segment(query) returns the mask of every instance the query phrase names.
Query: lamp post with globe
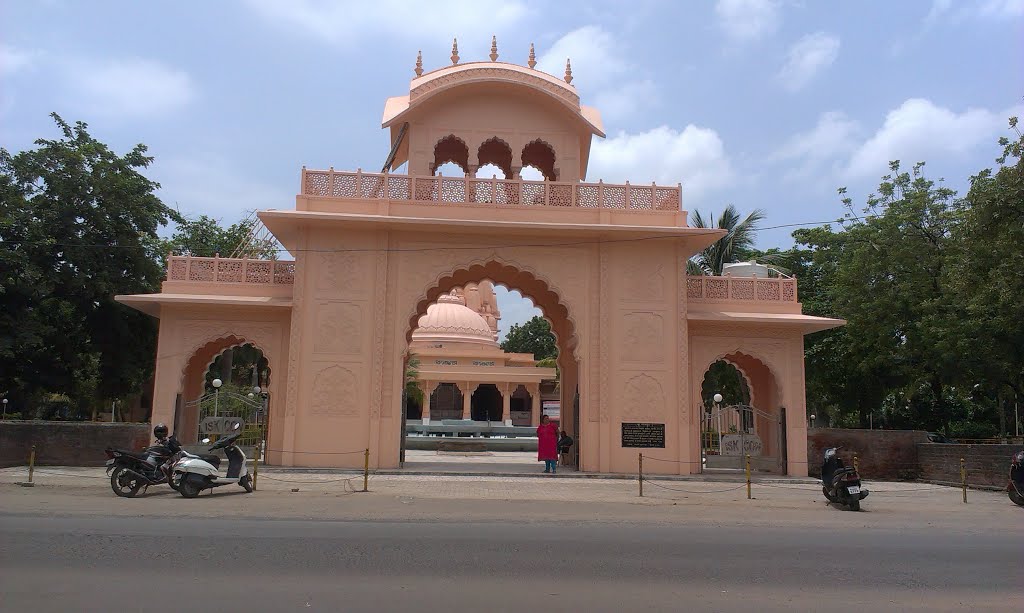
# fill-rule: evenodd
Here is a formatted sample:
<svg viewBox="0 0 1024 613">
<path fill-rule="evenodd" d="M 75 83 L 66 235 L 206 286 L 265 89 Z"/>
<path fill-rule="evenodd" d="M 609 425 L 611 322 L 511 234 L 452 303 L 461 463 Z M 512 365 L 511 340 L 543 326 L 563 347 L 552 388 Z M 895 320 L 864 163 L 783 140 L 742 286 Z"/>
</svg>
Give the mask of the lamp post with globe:
<svg viewBox="0 0 1024 613">
<path fill-rule="evenodd" d="M 218 416 L 219 412 L 219 390 L 223 383 L 221 379 L 216 378 L 212 381 L 212 385 L 215 390 L 215 404 L 214 417 Z"/>
<path fill-rule="evenodd" d="M 9 399 L 5 398 L 2 400 L 3 408 L 3 412 L 2 419 L 6 421 L 6 411 L 9 401 Z"/>
</svg>

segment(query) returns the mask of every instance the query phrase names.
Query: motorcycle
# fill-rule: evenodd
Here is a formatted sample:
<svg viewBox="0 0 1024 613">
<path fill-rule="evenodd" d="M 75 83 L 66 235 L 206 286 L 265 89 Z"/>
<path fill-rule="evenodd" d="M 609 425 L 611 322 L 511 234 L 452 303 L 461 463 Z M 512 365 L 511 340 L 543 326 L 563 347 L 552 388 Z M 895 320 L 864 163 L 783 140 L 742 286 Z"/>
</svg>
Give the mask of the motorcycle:
<svg viewBox="0 0 1024 613">
<path fill-rule="evenodd" d="M 196 498 L 202 490 L 230 484 L 237 484 L 245 489 L 247 493 L 253 492 L 252 476 L 248 471 L 245 455 L 235 443 L 243 433 L 239 432 L 217 441 L 208 450 L 212 452 L 222 448 L 228 460 L 228 467 L 225 476 L 220 475 L 220 458 L 216 456 L 190 457 L 182 458 L 173 465 L 172 481 L 177 485 L 177 490 L 184 498 Z M 203 442 L 209 442 L 208 438 Z"/>
<path fill-rule="evenodd" d="M 838 448 L 829 448 L 825 450 L 821 473 L 823 494 L 829 502 L 842 504 L 852 511 L 860 511 L 860 501 L 867 497 L 869 493 L 867 489 L 862 488 L 859 475 L 853 467 L 846 467 L 837 454 Z"/>
<path fill-rule="evenodd" d="M 1009 477 L 1006 490 L 1011 501 L 1020 506 L 1024 506 L 1024 449 L 1012 457 L 1009 472 Z"/>
<path fill-rule="evenodd" d="M 139 452 L 113 448 L 107 448 L 105 452 L 108 458 L 106 465 L 106 473 L 110 478 L 111 488 L 118 497 L 134 497 L 144 488 L 170 482 L 171 473 L 174 457 L 181 451 L 180 446 L 174 437 L 170 437 L 164 442 L 160 442 Z"/>
</svg>

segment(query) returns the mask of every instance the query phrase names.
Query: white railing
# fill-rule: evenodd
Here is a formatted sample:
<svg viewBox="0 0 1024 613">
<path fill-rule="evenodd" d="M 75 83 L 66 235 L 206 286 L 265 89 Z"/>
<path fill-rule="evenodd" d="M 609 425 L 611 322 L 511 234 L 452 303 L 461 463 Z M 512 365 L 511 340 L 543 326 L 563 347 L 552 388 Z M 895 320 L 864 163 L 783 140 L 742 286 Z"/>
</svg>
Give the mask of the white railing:
<svg viewBox="0 0 1024 613">
<path fill-rule="evenodd" d="M 402 174 L 347 172 L 331 170 L 308 170 L 303 167 L 301 190 L 302 195 L 352 199 L 382 199 L 437 203 L 463 203 L 505 206 L 543 206 L 594 209 L 612 209 L 636 211 L 681 211 L 681 185 L 671 186 L 618 184 L 535 181 L 516 179 L 428 176 L 421 177 Z"/>
<path fill-rule="evenodd" d="M 783 278 L 766 278 L 744 277 L 687 275 L 687 298 L 692 301 L 737 301 L 784 302 L 797 302 L 797 288 L 795 279 Z"/>
<path fill-rule="evenodd" d="M 199 257 L 170 255 L 168 258 L 167 281 L 235 283 L 292 285 L 294 281 L 295 261 L 262 260 L 243 258 Z"/>
</svg>

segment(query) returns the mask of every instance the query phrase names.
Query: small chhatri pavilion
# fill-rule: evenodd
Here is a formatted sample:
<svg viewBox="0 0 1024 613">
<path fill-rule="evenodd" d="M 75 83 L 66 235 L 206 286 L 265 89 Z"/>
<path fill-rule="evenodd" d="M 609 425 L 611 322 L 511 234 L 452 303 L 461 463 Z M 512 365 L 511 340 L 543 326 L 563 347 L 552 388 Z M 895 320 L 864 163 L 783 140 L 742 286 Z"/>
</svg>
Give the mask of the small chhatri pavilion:
<svg viewBox="0 0 1024 613">
<path fill-rule="evenodd" d="M 687 276 L 686 260 L 724 235 L 720 230 L 688 227 L 682 185 L 614 184 L 586 178 L 592 138 L 605 136 L 599 112 L 581 103 L 568 62 L 563 76 L 538 71 L 532 46 L 525 66 L 500 60 L 495 39 L 488 60 L 463 62 L 454 43 L 449 64 L 427 72 L 419 56 L 407 93 L 386 100 L 382 122 L 391 145 L 379 172 L 302 169 L 294 207 L 258 212 L 265 227 L 295 257 L 295 261 L 170 256 L 161 293 L 117 298 L 160 319 L 153 417 L 190 433 L 206 367 L 224 349 L 249 342 L 262 350 L 272 374 L 262 385 L 268 395 L 267 462 L 280 465 L 362 467 L 362 450 L 369 449 L 372 468 L 398 467 L 403 449 L 405 372 L 411 355 L 420 361 L 420 383 L 434 400 L 429 419 L 459 414 L 455 403 L 438 404 L 439 389 L 459 388 L 462 417 L 494 419 L 499 395 L 502 421 L 524 420 L 527 395 L 533 424 L 537 414 L 535 384 L 551 373 L 532 365 L 532 358 L 502 353 L 494 344 L 492 314 L 475 306 L 489 283 L 505 285 L 531 299 L 549 321 L 557 342 L 561 425 L 577 442 L 571 464 L 585 471 L 634 473 L 639 452 L 654 459 L 644 471 L 677 474 L 700 472 L 709 456 L 751 453 L 772 470 L 797 475 L 807 474 L 803 336 L 844 322 L 802 314 L 795 279 L 757 276 Z M 723 360 L 733 364 L 745 378 L 753 412 L 727 416 L 702 401 L 701 386 L 710 365 Z M 440 176 L 437 169 L 448 162 L 462 167 L 465 176 Z M 503 176 L 476 177 L 481 166 L 498 167 Z M 543 181 L 523 180 L 525 167 L 532 167 Z"/>
</svg>

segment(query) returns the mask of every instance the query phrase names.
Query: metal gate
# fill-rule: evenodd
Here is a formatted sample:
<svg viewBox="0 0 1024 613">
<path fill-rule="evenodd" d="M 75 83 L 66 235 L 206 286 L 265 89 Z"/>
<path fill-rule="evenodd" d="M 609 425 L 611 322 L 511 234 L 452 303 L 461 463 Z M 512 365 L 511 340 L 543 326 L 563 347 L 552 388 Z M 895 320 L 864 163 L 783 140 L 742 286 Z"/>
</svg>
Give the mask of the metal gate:
<svg viewBox="0 0 1024 613">
<path fill-rule="evenodd" d="M 192 440 L 197 442 L 207 438 L 213 440 L 235 431 L 235 425 L 239 426 L 243 433 L 238 442 L 239 446 L 253 446 L 265 439 L 268 399 L 267 395 L 250 397 L 230 391 L 221 391 L 208 394 L 186 404 L 186 410 L 191 411 L 194 407 L 197 413 L 197 429 Z"/>
<path fill-rule="evenodd" d="M 751 461 L 751 469 L 785 474 L 785 429 L 784 410 L 780 409 L 776 415 L 749 405 L 713 406 L 704 410 L 701 428 L 702 469 L 745 469 L 745 457 L 749 454 Z"/>
</svg>

